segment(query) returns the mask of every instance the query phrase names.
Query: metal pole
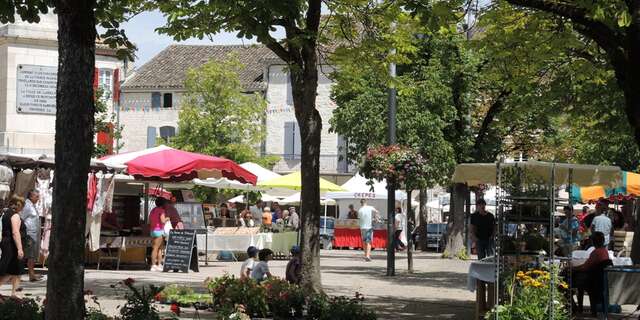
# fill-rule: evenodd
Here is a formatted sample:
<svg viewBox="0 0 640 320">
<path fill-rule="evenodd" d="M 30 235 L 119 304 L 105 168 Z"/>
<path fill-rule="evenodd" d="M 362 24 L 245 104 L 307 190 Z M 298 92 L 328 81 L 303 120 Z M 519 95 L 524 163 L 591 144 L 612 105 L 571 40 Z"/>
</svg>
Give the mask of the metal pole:
<svg viewBox="0 0 640 320">
<path fill-rule="evenodd" d="M 387 184 L 388 197 L 387 198 L 387 230 L 388 234 L 387 245 L 387 276 L 395 276 L 395 250 L 393 245 L 394 235 L 395 207 L 395 181 L 388 179 Z M 389 74 L 390 80 L 388 88 L 388 144 L 391 145 L 396 143 L 396 90 L 394 81 L 396 76 L 396 66 L 393 61 L 389 63 Z M 394 47 L 390 51 L 390 55 L 394 55 L 396 51 Z M 391 30 L 395 29 L 395 23 L 392 23 Z"/>
</svg>

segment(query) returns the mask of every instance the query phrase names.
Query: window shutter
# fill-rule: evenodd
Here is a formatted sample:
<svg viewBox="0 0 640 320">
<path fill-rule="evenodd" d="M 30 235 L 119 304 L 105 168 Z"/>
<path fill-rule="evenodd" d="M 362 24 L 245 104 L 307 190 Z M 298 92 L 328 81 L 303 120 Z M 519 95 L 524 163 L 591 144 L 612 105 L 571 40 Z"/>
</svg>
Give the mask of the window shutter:
<svg viewBox="0 0 640 320">
<path fill-rule="evenodd" d="M 154 108 L 160 108 L 161 106 L 161 94 L 158 92 L 152 92 L 151 97 L 151 107 Z"/>
<path fill-rule="evenodd" d="M 297 122 L 294 122 L 295 127 L 294 144 L 294 155 L 296 159 L 300 159 L 301 151 L 301 141 L 300 130 L 298 125 Z"/>
<path fill-rule="evenodd" d="M 343 173 L 349 172 L 348 171 L 347 146 L 347 139 L 340 135 L 338 135 L 337 148 L 338 164 L 337 168 L 336 168 L 338 172 Z"/>
<path fill-rule="evenodd" d="M 295 123 L 293 122 L 285 122 L 284 133 L 284 158 L 289 160 L 293 159 L 294 151 L 294 145 L 295 127 Z"/>
<path fill-rule="evenodd" d="M 157 135 L 156 128 L 154 127 L 147 127 L 147 148 L 151 148 L 156 146 L 156 139 Z"/>
<path fill-rule="evenodd" d="M 287 81 L 286 80 L 287 85 L 286 90 L 287 97 L 286 104 L 290 106 L 294 105 L 293 104 L 292 87 L 291 79 L 290 74 L 291 73 L 287 73 L 286 77 Z"/>
</svg>

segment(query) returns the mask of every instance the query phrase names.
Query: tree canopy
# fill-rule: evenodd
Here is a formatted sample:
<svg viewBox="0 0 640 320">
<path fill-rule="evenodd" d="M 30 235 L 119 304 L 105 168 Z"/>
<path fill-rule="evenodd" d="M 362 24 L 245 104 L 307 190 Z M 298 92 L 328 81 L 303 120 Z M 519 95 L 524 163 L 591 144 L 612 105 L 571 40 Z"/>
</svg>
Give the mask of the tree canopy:
<svg viewBox="0 0 640 320">
<path fill-rule="evenodd" d="M 212 60 L 198 68 L 189 70 L 186 77 L 185 86 L 186 91 L 183 95 L 178 124 L 178 133 L 171 142 L 174 146 L 183 150 L 199 152 L 228 158 L 240 163 L 259 159 L 257 151 L 266 134 L 264 122 L 267 104 L 263 97 L 256 93 L 244 93 L 238 74 L 243 66 L 235 56 L 229 56 L 225 61 Z"/>
</svg>

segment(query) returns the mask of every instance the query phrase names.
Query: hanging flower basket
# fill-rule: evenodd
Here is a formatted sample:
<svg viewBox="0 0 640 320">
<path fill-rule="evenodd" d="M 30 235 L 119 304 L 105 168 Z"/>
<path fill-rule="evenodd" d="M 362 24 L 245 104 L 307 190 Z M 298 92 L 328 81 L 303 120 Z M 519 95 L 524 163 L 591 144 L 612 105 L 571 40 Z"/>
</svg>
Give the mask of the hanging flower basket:
<svg viewBox="0 0 640 320">
<path fill-rule="evenodd" d="M 405 146 L 395 144 L 387 146 L 378 146 L 369 148 L 360 166 L 360 171 L 366 178 L 380 180 L 387 179 L 387 183 L 393 183 L 397 186 L 411 187 L 420 186 L 425 178 L 424 175 L 428 168 L 427 160 L 419 153 L 413 149 Z"/>
</svg>

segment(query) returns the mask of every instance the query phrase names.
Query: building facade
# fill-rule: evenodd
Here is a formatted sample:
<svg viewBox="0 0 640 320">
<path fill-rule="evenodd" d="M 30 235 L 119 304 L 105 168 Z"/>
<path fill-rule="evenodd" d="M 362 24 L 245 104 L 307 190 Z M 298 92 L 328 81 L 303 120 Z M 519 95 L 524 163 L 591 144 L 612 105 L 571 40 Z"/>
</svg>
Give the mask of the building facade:
<svg viewBox="0 0 640 320">
<path fill-rule="evenodd" d="M 23 22 L 16 18 L 16 23 L 0 25 L 0 152 L 48 154 L 52 155 L 54 151 L 55 123 L 55 113 L 56 107 L 55 98 L 58 60 L 57 33 L 57 17 L 53 14 L 41 15 L 41 22 L 37 24 Z M 113 105 L 109 98 L 114 88 L 114 70 L 123 68 L 123 63 L 115 56 L 115 51 L 97 44 L 96 53 L 96 66 L 99 77 L 99 85 L 105 90 L 105 98 L 111 110 Z"/>
<path fill-rule="evenodd" d="M 191 68 L 201 65 L 210 60 L 221 60 L 233 54 L 244 64 L 244 68 L 239 75 L 244 92 L 262 94 L 268 102 L 266 119 L 266 139 L 256 151 L 262 155 L 275 155 L 281 159 L 273 168 L 275 172 L 286 173 L 300 170 L 300 137 L 294 113 L 289 76 L 286 66 L 269 50 L 262 45 L 238 46 L 172 45 L 161 52 L 128 78 L 122 87 L 120 115 L 120 123 L 123 127 L 123 151 L 134 151 L 166 142 L 179 130 L 177 126 L 186 72 Z M 333 70 L 330 66 L 324 65 L 319 68 L 319 81 L 317 101 L 317 107 L 323 119 L 323 124 L 320 167 L 324 177 L 334 177 L 336 182 L 340 182 L 353 174 L 354 168 L 347 164 L 345 153 L 346 142 L 334 133 L 329 132 L 329 120 L 336 106 L 330 98 L 331 82 L 327 75 Z"/>
</svg>

